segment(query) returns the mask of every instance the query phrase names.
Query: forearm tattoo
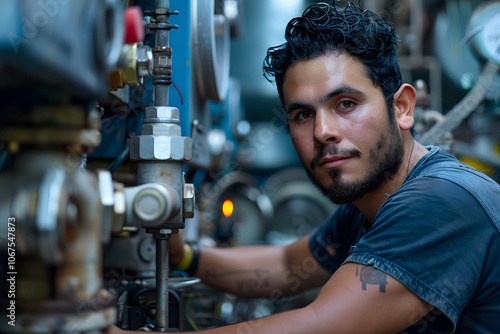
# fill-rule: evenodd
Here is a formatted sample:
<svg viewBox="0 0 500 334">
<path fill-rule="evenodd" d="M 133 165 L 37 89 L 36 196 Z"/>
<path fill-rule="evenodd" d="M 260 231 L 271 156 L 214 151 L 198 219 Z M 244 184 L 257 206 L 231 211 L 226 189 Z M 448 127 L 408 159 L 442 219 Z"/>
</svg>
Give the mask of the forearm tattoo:
<svg viewBox="0 0 500 334">
<path fill-rule="evenodd" d="M 362 290 L 366 290 L 368 284 L 379 285 L 379 292 L 385 293 L 386 289 L 387 281 L 387 275 L 383 272 L 373 267 L 369 266 L 361 267 L 362 269 L 356 268 L 356 276 L 359 276 L 361 284 Z"/>
</svg>

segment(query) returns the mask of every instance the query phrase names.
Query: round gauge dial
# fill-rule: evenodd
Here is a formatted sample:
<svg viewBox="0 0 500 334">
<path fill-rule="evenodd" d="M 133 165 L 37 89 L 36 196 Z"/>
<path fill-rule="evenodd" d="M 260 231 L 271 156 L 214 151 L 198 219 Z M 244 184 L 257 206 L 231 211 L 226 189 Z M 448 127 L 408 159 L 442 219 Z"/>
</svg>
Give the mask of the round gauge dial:
<svg viewBox="0 0 500 334">
<path fill-rule="evenodd" d="M 494 63 L 500 65 L 500 2 L 490 2 L 478 7 L 471 18 L 469 34 L 473 36 L 471 40 L 474 49 L 478 54 L 480 56 L 486 60 Z"/>
</svg>

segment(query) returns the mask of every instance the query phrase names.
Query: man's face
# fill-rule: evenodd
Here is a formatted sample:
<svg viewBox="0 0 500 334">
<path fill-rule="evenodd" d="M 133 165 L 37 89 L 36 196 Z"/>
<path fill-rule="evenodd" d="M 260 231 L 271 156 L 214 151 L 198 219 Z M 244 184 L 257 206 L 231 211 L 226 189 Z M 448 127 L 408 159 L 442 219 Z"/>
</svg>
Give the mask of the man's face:
<svg viewBox="0 0 500 334">
<path fill-rule="evenodd" d="M 351 202 L 365 194 L 375 190 L 383 183 L 392 177 L 401 165 L 403 154 L 403 145 L 396 118 L 389 116 L 385 100 L 380 88 L 374 86 L 372 80 L 368 78 L 360 61 L 346 54 L 330 53 L 314 59 L 299 62 L 293 65 L 286 71 L 283 86 L 285 109 L 288 114 L 290 134 L 295 148 L 309 176 L 319 189 L 335 203 L 344 203 Z"/>
</svg>

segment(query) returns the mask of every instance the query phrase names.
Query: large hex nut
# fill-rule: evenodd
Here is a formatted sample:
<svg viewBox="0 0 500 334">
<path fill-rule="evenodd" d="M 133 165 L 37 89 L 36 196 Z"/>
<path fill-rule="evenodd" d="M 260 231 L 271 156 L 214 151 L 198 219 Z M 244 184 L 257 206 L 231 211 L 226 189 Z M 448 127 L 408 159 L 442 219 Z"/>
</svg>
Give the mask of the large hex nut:
<svg viewBox="0 0 500 334">
<path fill-rule="evenodd" d="M 186 161 L 191 159 L 192 155 L 192 139 L 189 137 L 171 136 L 140 135 L 142 136 L 136 136 L 131 138 L 130 153 L 130 158 L 134 160 L 163 160 Z"/>
<path fill-rule="evenodd" d="M 147 123 L 142 126 L 141 130 L 141 134 L 144 135 L 153 135 L 174 136 L 181 136 L 181 128 L 178 124 L 168 123 Z"/>
<path fill-rule="evenodd" d="M 190 183 L 186 183 L 185 185 L 184 183 L 183 200 L 183 208 L 184 218 L 192 218 L 194 217 L 195 209 L 195 192 L 194 185 Z"/>
<path fill-rule="evenodd" d="M 178 108 L 165 106 L 154 106 L 146 108 L 145 114 L 145 122 L 156 123 L 170 122 L 179 123 L 180 119 L 180 113 Z"/>
</svg>

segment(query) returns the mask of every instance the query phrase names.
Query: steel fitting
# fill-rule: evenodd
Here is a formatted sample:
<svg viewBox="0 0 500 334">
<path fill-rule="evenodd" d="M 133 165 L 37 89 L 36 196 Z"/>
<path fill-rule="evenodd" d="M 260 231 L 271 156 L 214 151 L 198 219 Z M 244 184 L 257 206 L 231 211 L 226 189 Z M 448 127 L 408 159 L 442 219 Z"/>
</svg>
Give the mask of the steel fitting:
<svg viewBox="0 0 500 334">
<path fill-rule="evenodd" d="M 130 144 L 130 158 L 134 160 L 163 160 L 186 161 L 191 159 L 192 155 L 192 140 L 188 137 L 156 135 L 142 135 L 140 136 L 132 137 Z"/>
</svg>

